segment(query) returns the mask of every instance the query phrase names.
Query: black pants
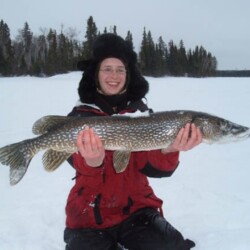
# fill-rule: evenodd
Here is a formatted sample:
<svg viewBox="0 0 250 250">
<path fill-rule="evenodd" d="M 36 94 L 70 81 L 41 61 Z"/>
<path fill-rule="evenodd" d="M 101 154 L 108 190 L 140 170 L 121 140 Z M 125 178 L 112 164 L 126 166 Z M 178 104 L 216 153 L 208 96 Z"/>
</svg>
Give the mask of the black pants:
<svg viewBox="0 0 250 250">
<path fill-rule="evenodd" d="M 94 229 L 72 229 L 66 228 L 64 234 L 64 239 L 66 243 L 66 250 L 120 250 L 124 249 L 133 250 L 189 250 L 196 245 L 190 240 L 185 240 L 179 231 L 178 231 L 172 226 L 155 210 L 150 208 L 146 208 L 139 211 L 130 216 L 126 221 L 115 227 L 100 230 Z"/>
</svg>

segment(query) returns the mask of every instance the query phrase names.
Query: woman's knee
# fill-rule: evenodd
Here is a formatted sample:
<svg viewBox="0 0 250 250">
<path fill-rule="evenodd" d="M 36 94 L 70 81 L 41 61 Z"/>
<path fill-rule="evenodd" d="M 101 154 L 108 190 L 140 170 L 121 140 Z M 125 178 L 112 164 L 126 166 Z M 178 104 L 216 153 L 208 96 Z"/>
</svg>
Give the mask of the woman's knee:
<svg viewBox="0 0 250 250">
<path fill-rule="evenodd" d="M 90 250 L 94 249 L 99 250 L 116 250 L 116 243 L 113 237 L 108 232 L 100 230 L 90 229 L 72 229 L 66 228 L 64 232 L 64 240 L 66 244 L 66 250 Z"/>
</svg>

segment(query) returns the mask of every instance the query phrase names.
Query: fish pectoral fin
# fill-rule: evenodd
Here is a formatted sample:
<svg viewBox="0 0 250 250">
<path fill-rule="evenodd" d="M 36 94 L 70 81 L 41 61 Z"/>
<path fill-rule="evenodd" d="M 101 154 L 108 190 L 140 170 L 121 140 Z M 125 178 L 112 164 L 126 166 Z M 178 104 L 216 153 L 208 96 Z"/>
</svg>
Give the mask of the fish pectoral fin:
<svg viewBox="0 0 250 250">
<path fill-rule="evenodd" d="M 51 172 L 55 170 L 66 160 L 71 156 L 71 153 L 70 153 L 63 151 L 57 151 L 50 149 L 45 152 L 42 159 L 43 165 L 45 169 L 46 170 L 50 172 Z"/>
<path fill-rule="evenodd" d="M 120 173 L 124 171 L 126 168 L 129 162 L 130 158 L 130 156 L 131 152 L 129 151 L 115 151 L 113 155 L 113 162 L 114 168 L 116 172 L 116 173 Z"/>
</svg>

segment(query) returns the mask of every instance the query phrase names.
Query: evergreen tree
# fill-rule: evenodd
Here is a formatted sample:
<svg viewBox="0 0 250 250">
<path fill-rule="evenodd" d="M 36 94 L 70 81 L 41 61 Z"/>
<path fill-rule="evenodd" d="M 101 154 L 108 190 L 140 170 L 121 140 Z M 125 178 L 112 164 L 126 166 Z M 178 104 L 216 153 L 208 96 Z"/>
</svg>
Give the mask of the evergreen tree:
<svg viewBox="0 0 250 250">
<path fill-rule="evenodd" d="M 129 30 L 127 33 L 127 35 L 125 39 L 130 45 L 132 49 L 133 48 L 134 50 L 133 39 L 132 34 Z"/>
<path fill-rule="evenodd" d="M 195 65 L 193 52 L 191 51 L 193 50 L 189 49 L 187 55 L 187 70 L 188 76 L 193 76 L 194 74 L 194 65 Z"/>
<path fill-rule="evenodd" d="M 10 31 L 8 26 L 2 19 L 0 22 L 0 74 L 4 75 L 8 75 L 12 73 L 13 60 L 14 60 L 13 56 L 13 52 L 12 43 L 10 37 Z"/>
<path fill-rule="evenodd" d="M 33 54 L 32 74 L 37 75 L 44 75 L 45 73 L 45 68 L 47 56 L 47 48 L 46 39 L 45 35 L 41 35 L 37 37 L 33 37 L 33 47 L 32 56 Z"/>
<path fill-rule="evenodd" d="M 132 33 L 129 31 L 128 30 L 125 40 L 129 42 L 130 42 L 130 43 L 132 46 L 133 48 L 133 40 Z"/>
<path fill-rule="evenodd" d="M 209 52 L 210 60 L 210 74 L 208 75 L 213 76 L 216 74 L 217 66 L 217 61 L 216 57 L 212 56 L 211 52 L 210 54 Z"/>
<path fill-rule="evenodd" d="M 32 53 L 31 55 L 32 47 L 32 40 L 33 34 L 30 30 L 29 26 L 27 22 L 25 22 L 23 30 L 21 30 L 22 39 L 24 52 L 23 57 L 26 66 L 26 70 L 25 74 L 30 73 L 32 64 Z"/>
<path fill-rule="evenodd" d="M 147 40 L 146 30 L 144 26 L 143 36 L 141 44 L 141 46 L 139 54 L 139 66 L 143 74 L 145 74 L 147 65 L 146 64 L 146 56 Z"/>
<path fill-rule="evenodd" d="M 95 23 L 92 16 L 90 16 L 87 22 L 87 27 L 85 36 L 86 40 L 83 43 L 83 51 L 82 55 L 84 59 L 87 59 L 91 57 L 92 55 L 92 50 L 93 44 L 97 37 L 97 33 L 98 31 Z"/>
<path fill-rule="evenodd" d="M 148 68 L 147 70 L 149 75 L 153 76 L 157 76 L 157 64 L 156 49 L 152 36 L 151 31 L 148 31 L 147 38 L 147 62 Z"/>
<path fill-rule="evenodd" d="M 103 33 L 103 34 L 107 34 L 108 33 L 107 28 L 108 27 L 105 27 Z"/>
<path fill-rule="evenodd" d="M 117 26 L 115 24 L 113 27 L 113 32 L 112 33 L 116 35 L 117 35 Z"/>
<path fill-rule="evenodd" d="M 66 36 L 68 40 L 69 45 L 68 46 L 68 61 L 69 69 L 72 70 L 76 70 L 77 68 L 76 66 L 78 61 L 81 60 L 81 49 L 82 49 L 79 41 L 77 40 L 76 35 L 77 34 L 75 29 L 71 28 L 69 28 Z"/>
<path fill-rule="evenodd" d="M 191 72 L 191 76 L 199 77 L 200 75 L 200 50 L 198 46 L 196 46 L 195 49 L 192 54 L 192 62 L 193 62 L 191 70 L 192 70 Z"/>
<path fill-rule="evenodd" d="M 25 22 L 24 27 L 23 29 L 19 30 L 16 40 L 13 45 L 14 51 L 15 68 L 14 71 L 18 74 L 28 74 L 31 72 L 32 60 L 32 45 L 33 47 L 32 41 L 33 35 L 31 31 L 27 22 Z"/>
<path fill-rule="evenodd" d="M 57 40 L 57 57 L 58 55 L 57 62 L 57 69 L 59 73 L 62 73 L 67 72 L 67 68 L 69 70 L 70 67 L 69 62 L 70 58 L 69 57 L 70 50 L 68 38 L 62 32 L 58 35 Z"/>
<path fill-rule="evenodd" d="M 160 36 L 158 40 L 158 44 L 156 46 L 156 52 L 157 70 L 157 76 L 163 76 L 167 74 L 167 69 L 166 58 L 167 50 L 166 45 L 161 36 Z"/>
<path fill-rule="evenodd" d="M 187 73 L 187 56 L 186 51 L 183 40 L 180 41 L 180 42 L 178 54 L 178 70 L 177 68 L 178 75 L 183 76 Z"/>
<path fill-rule="evenodd" d="M 156 76 L 156 58 L 155 45 L 150 31 L 149 30 L 147 34 L 145 29 L 144 27 L 143 38 L 141 45 L 141 49 L 139 53 L 139 56 L 140 66 L 143 74 L 147 75 Z"/>
<path fill-rule="evenodd" d="M 57 61 L 58 63 L 57 46 L 57 34 L 55 30 L 50 29 L 48 35 L 47 34 L 48 50 L 46 68 L 46 74 L 50 75 L 54 74 L 58 72 Z"/>
<path fill-rule="evenodd" d="M 179 72 L 178 57 L 178 49 L 177 47 L 172 40 L 170 40 L 169 45 L 169 51 L 167 61 L 167 66 L 171 75 L 176 76 L 178 76 Z"/>
</svg>

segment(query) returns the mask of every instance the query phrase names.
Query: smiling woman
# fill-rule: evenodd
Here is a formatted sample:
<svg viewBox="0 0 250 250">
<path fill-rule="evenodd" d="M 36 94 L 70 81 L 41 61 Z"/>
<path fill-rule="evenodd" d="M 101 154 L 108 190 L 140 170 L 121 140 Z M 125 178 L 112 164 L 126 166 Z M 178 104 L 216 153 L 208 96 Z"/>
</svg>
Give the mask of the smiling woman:
<svg viewBox="0 0 250 250">
<path fill-rule="evenodd" d="M 76 182 L 69 195 L 66 207 L 66 227 L 64 237 L 66 244 L 66 250 L 90 249 L 115 250 L 120 249 L 141 250 L 139 249 L 158 250 L 168 249 L 175 250 L 188 250 L 196 245 L 192 241 L 184 238 L 181 233 L 168 223 L 162 213 L 162 201 L 155 194 L 148 181 L 147 177 L 168 177 L 173 173 L 178 165 L 179 157 L 179 151 L 189 150 L 201 142 L 201 131 L 194 125 L 188 124 L 179 131 L 172 144 L 168 145 L 164 150 L 159 149 L 150 151 L 144 150 L 137 152 L 105 150 L 104 145 L 97 133 L 90 125 L 79 133 L 77 141 L 78 154 L 74 153 L 68 160 L 76 170 Z M 131 43 L 114 34 L 103 34 L 97 38 L 93 46 L 92 57 L 78 63 L 79 69 L 84 71 L 78 90 L 80 101 L 69 115 L 81 117 L 98 116 L 101 120 L 109 115 L 150 111 L 143 100 L 148 90 L 148 83 L 137 68 L 137 57 L 132 47 Z M 126 168 L 116 171 L 113 159 L 126 164 Z M 189 138 L 190 128 L 192 132 Z M 128 141 L 125 135 L 124 140 Z"/>
<path fill-rule="evenodd" d="M 98 77 L 99 88 L 98 89 L 102 94 L 107 95 L 121 94 L 121 93 L 126 91 L 126 69 L 124 64 L 120 59 L 114 58 L 108 58 L 106 59 L 105 59 L 101 62 Z"/>
</svg>

